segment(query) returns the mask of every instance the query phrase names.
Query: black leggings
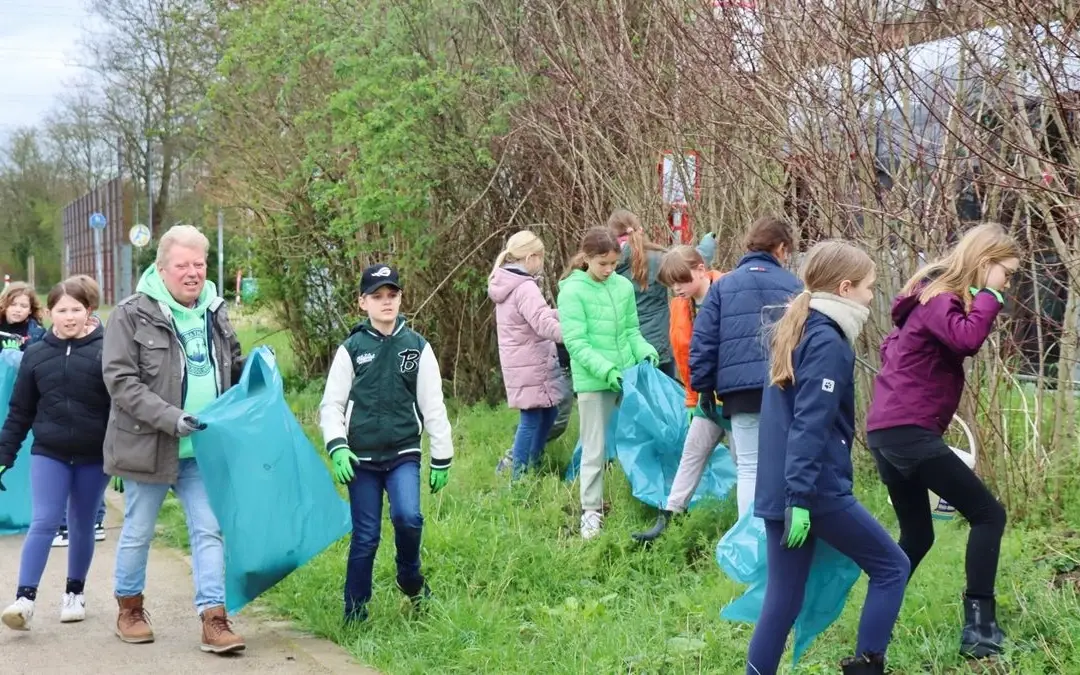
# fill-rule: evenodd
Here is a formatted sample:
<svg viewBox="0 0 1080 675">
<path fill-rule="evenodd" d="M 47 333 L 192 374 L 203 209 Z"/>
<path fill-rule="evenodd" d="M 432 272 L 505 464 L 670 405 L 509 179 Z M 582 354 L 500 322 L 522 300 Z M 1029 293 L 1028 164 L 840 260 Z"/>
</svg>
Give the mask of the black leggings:
<svg viewBox="0 0 1080 675">
<path fill-rule="evenodd" d="M 953 452 L 921 461 L 907 479 L 879 453 L 874 451 L 883 483 L 887 486 L 900 527 L 899 545 L 909 558 L 912 574 L 933 545 L 934 539 L 933 521 L 927 490 L 931 490 L 949 503 L 969 522 L 971 528 L 966 553 L 967 596 L 977 598 L 993 598 L 1001 543 L 1007 516 L 1003 507 L 973 471 Z"/>
</svg>

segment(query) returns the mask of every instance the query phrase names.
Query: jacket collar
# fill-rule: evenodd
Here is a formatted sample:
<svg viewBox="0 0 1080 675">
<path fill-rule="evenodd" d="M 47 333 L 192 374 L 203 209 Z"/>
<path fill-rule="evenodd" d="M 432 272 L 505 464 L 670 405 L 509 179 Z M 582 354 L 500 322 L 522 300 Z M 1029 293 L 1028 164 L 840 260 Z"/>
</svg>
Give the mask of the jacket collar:
<svg viewBox="0 0 1080 675">
<path fill-rule="evenodd" d="M 761 264 L 765 264 L 780 268 L 783 268 L 778 259 L 768 252 L 756 251 L 745 253 L 736 266 L 740 268 L 744 266 L 755 262 Z"/>
</svg>

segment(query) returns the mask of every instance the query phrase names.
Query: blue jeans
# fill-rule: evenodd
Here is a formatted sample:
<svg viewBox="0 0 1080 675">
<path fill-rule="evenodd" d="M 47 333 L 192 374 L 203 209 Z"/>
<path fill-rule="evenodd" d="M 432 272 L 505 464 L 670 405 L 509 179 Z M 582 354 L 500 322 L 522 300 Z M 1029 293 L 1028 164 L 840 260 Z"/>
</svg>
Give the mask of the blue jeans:
<svg viewBox="0 0 1080 675">
<path fill-rule="evenodd" d="M 108 480 L 101 463 L 73 465 L 39 455 L 31 455 L 30 473 L 32 508 L 32 522 L 22 549 L 18 584 L 20 588 L 38 586 L 47 561 L 52 543 L 66 508 L 71 509 L 72 523 L 68 553 L 68 578 L 84 582 L 94 553 L 94 523 L 92 519 L 93 509 L 99 504 Z"/>
<path fill-rule="evenodd" d="M 425 581 L 420 569 L 420 549 L 423 519 L 420 509 L 420 462 L 406 461 L 387 472 L 358 469 L 348 487 L 353 528 L 350 545 L 344 592 L 345 619 L 361 619 L 366 617 L 366 606 L 371 597 L 374 561 L 381 538 L 383 491 L 389 500 L 391 521 L 394 526 L 398 585 L 403 592 L 411 597 L 419 595 L 423 590 Z"/>
<path fill-rule="evenodd" d="M 902 602 L 910 570 L 908 558 L 887 532 L 861 504 L 856 503 L 846 509 L 819 516 L 811 515 L 811 532 L 801 548 L 789 549 L 782 545 L 783 521 L 765 520 L 767 547 L 767 582 L 762 611 L 750 642 L 746 675 L 775 675 L 790 631 L 801 609 L 817 537 L 854 561 L 870 578 L 858 631 L 856 655 L 885 654 Z"/>
<path fill-rule="evenodd" d="M 125 514 L 117 550 L 114 588 L 117 596 L 125 597 L 141 594 L 145 587 L 146 571 L 150 545 L 154 535 L 157 518 L 166 496 L 171 488 L 179 499 L 185 513 L 190 544 L 195 592 L 195 607 L 199 614 L 210 608 L 225 605 L 224 557 L 223 542 L 219 524 L 210 506 L 205 487 L 195 459 L 180 459 L 177 482 L 173 485 L 144 483 L 125 479 Z"/>
<path fill-rule="evenodd" d="M 515 478 L 525 471 L 534 468 L 539 462 L 546 444 L 549 433 L 555 422 L 558 412 L 558 406 L 520 410 L 520 418 L 512 448 L 513 474 Z"/>
</svg>

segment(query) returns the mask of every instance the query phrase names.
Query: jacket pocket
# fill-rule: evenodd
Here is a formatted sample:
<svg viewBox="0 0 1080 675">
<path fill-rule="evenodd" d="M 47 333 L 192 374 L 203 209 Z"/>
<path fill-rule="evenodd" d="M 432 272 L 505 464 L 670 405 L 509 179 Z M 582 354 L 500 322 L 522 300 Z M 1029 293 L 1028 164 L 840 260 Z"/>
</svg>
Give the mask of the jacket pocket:
<svg viewBox="0 0 1080 675">
<path fill-rule="evenodd" d="M 160 376 L 169 353 L 170 347 L 170 337 L 162 332 L 145 326 L 135 332 L 133 339 L 138 346 L 138 365 L 142 381 L 149 383 L 152 389 L 157 389 L 147 380 L 155 380 Z"/>
<path fill-rule="evenodd" d="M 153 474 L 157 469 L 158 430 L 149 424 L 137 421 L 125 415 L 116 417 L 115 426 L 115 435 L 113 445 L 113 462 L 117 469 L 136 473 Z"/>
</svg>

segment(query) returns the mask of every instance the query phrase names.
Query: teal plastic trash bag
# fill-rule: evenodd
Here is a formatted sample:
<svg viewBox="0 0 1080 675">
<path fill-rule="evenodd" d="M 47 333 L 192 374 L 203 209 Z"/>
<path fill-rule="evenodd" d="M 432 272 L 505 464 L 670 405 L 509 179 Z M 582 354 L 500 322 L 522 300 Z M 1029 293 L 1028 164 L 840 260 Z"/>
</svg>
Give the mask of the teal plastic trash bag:
<svg viewBox="0 0 1080 675">
<path fill-rule="evenodd" d="M 684 389 L 679 383 L 651 365 L 640 364 L 625 371 L 623 375 L 623 392 L 618 425 L 615 430 L 616 454 L 630 483 L 633 495 L 642 502 L 659 508 L 665 504 L 678 468 L 689 427 Z M 736 469 L 727 447 L 719 443 L 710 457 L 697 489 L 690 499 L 689 507 L 706 497 L 724 499 L 736 482 Z"/>
<path fill-rule="evenodd" d="M 347 503 L 339 497 L 326 466 L 292 413 L 284 397 L 282 380 L 271 352 L 262 347 L 249 355 L 239 382 L 200 413 L 199 418 L 207 427 L 192 436 L 194 449 L 212 509 L 221 527 L 225 545 L 226 610 L 233 614 L 349 532 L 352 523 Z"/>
<path fill-rule="evenodd" d="M 607 429 L 606 453 L 609 460 L 617 458 L 630 483 L 633 496 L 650 506 L 659 507 L 665 504 L 680 460 L 689 424 L 685 402 L 685 391 L 679 383 L 651 365 L 639 364 L 624 371 L 621 401 Z M 705 497 L 725 498 L 736 482 L 735 466 L 726 447 L 721 443 L 712 454 L 697 490 L 691 498 L 690 507 Z M 572 480 L 579 471 L 581 446 L 578 442 L 566 480 Z"/>
<path fill-rule="evenodd" d="M 6 491 L 0 492 L 0 535 L 22 534 L 29 529 L 31 518 L 30 479 L 29 475 L 30 459 L 30 449 L 33 443 L 33 435 L 30 431 L 21 447 L 13 467 L 3 473 L 2 481 Z M 0 426 L 6 421 L 10 400 L 23 355 L 21 351 L 13 349 L 2 349 L 0 353 Z"/>
<path fill-rule="evenodd" d="M 797 663 L 818 635 L 828 628 L 839 616 L 845 606 L 849 592 L 861 574 L 860 568 L 851 560 L 821 540 L 817 538 L 805 592 L 804 603 L 794 625 L 793 662 Z M 748 512 L 725 534 L 717 545 L 716 558 L 721 569 L 733 580 L 750 585 L 745 592 L 721 610 L 721 617 L 732 621 L 756 623 L 762 610 L 767 582 L 767 560 L 764 521 Z"/>
</svg>

